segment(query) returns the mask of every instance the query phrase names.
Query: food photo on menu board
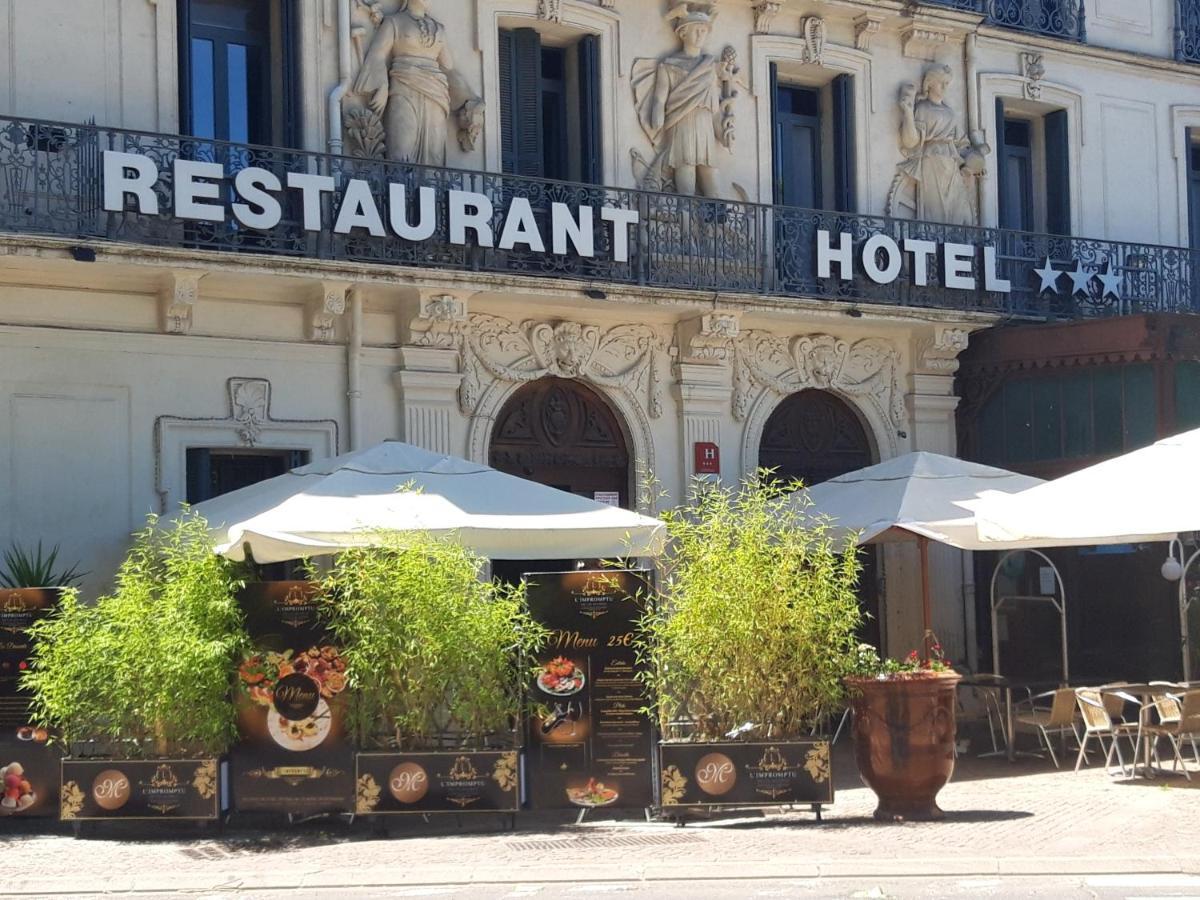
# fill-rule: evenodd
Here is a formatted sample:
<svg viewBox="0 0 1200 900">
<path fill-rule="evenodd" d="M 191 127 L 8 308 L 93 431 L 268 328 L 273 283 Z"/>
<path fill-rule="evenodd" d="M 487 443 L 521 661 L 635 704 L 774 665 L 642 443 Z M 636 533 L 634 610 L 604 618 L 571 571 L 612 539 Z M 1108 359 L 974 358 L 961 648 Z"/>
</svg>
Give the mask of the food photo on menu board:
<svg viewBox="0 0 1200 900">
<path fill-rule="evenodd" d="M 638 589 L 649 583 L 650 573 L 612 570 L 527 574 L 526 593 L 530 614 L 549 630 L 549 639 L 532 663 L 529 680 L 526 759 L 530 805 L 534 808 L 643 808 L 653 804 L 652 723 L 642 711 L 646 704 L 635 644 L 636 626 L 644 611 Z"/>
<path fill-rule="evenodd" d="M 234 809 L 241 811 L 275 811 L 303 815 L 327 812 L 349 812 L 353 809 L 354 757 L 345 729 L 347 675 L 345 660 L 323 627 L 316 588 L 305 582 L 266 582 L 249 586 L 241 597 L 253 646 L 237 667 L 235 693 L 240 741 L 231 753 Z"/>
</svg>

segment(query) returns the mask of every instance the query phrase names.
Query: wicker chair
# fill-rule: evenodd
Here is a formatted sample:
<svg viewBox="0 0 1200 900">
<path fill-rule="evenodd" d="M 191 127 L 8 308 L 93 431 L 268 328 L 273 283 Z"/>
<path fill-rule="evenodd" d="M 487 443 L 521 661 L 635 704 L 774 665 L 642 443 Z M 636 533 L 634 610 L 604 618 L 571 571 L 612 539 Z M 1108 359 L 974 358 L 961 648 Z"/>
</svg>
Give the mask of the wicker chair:
<svg viewBox="0 0 1200 900">
<path fill-rule="evenodd" d="M 1162 695 L 1161 699 L 1155 699 L 1150 705 L 1158 714 L 1159 719 L 1157 723 L 1144 722 L 1139 732 L 1135 755 L 1140 750 L 1143 738 L 1150 741 L 1154 757 L 1158 759 L 1158 745 L 1160 738 L 1166 737 L 1170 743 L 1174 754 L 1173 770 L 1181 769 L 1190 782 L 1190 776 L 1181 753 L 1181 743 L 1186 740 L 1191 744 L 1196 760 L 1200 764 L 1200 751 L 1196 742 L 1200 734 L 1200 690 L 1193 690 L 1180 696 L 1169 694 Z"/>
<path fill-rule="evenodd" d="M 1119 737 L 1125 737 L 1136 752 L 1136 736 L 1138 728 L 1137 723 L 1127 723 L 1119 718 L 1115 719 L 1107 701 L 1108 697 L 1095 688 L 1080 688 L 1075 691 L 1076 700 L 1083 724 L 1083 734 L 1075 766 L 1076 773 L 1087 756 L 1087 746 L 1092 738 L 1096 738 L 1105 754 L 1105 770 L 1109 771 L 1114 751 L 1117 757 L 1121 772 L 1125 775 L 1125 766 L 1119 743 Z M 1124 699 L 1116 697 L 1122 703 L 1117 712 L 1118 718 L 1123 711 Z M 1105 738 L 1111 741 L 1105 748 Z"/>
<path fill-rule="evenodd" d="M 1056 768 L 1060 768 L 1060 763 L 1050 740 L 1050 734 L 1058 734 L 1064 741 L 1069 733 L 1079 742 L 1079 737 L 1075 724 L 1076 699 L 1074 690 L 1070 688 L 1061 688 L 1033 696 L 1016 704 L 1014 708 L 1014 721 L 1016 729 L 1023 727 L 1038 734 L 1040 744 L 1047 750 Z M 1051 701 L 1048 709 L 1038 704 L 1047 700 Z"/>
</svg>

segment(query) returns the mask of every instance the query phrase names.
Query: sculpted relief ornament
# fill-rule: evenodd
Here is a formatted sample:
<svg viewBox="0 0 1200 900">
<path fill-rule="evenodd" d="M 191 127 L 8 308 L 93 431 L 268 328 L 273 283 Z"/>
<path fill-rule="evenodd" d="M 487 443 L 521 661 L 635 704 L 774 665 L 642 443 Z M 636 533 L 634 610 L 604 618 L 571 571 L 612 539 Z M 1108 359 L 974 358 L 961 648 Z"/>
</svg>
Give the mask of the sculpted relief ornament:
<svg viewBox="0 0 1200 900">
<path fill-rule="evenodd" d="M 463 376 L 460 389 L 460 408 L 469 415 L 477 409 L 487 387 L 492 381 L 527 382 L 546 376 L 583 379 L 605 388 L 627 391 L 637 397 L 652 419 L 662 416 L 666 347 L 657 331 L 647 325 L 624 325 L 608 328 L 571 322 L 526 321 L 518 324 L 501 317 L 484 314 L 471 314 L 460 332 Z"/>
<path fill-rule="evenodd" d="M 735 50 L 727 46 L 719 58 L 703 52 L 718 13 L 711 2 L 678 2 L 666 15 L 682 45 L 680 51 L 659 59 L 643 58 L 634 61 L 631 71 L 631 84 L 639 120 L 655 151 L 649 163 L 636 150 L 632 151 L 635 176 L 642 188 L 717 197 L 718 145 L 731 149 L 735 135 L 734 103 L 742 85 Z"/>
<path fill-rule="evenodd" d="M 446 42 L 445 27 L 429 13 L 428 0 L 354 0 L 351 36 L 361 63 L 345 103 L 346 150 L 349 154 L 423 165 L 445 165 L 448 124 L 453 120 L 460 145 L 465 152 L 473 149 L 482 127 L 484 104 L 457 71 Z"/>
<path fill-rule="evenodd" d="M 869 405 L 881 420 L 898 431 L 905 419 L 903 400 L 898 383 L 899 355 L 895 347 L 885 340 L 871 338 L 852 342 L 828 335 L 817 334 L 788 338 L 761 331 L 743 331 L 734 344 L 734 381 L 733 412 L 737 421 L 746 421 L 755 400 L 768 390 L 783 397 L 805 389 L 831 390 Z"/>
<path fill-rule="evenodd" d="M 927 68 L 919 97 L 915 85 L 907 83 L 901 87 L 899 103 L 901 114 L 899 140 L 903 161 L 899 164 L 885 210 L 885 215 L 956 225 L 973 225 L 977 223 L 976 202 L 976 181 L 985 173 L 985 156 L 992 151 L 985 144 L 972 144 L 954 109 L 945 102 L 946 92 L 952 79 L 950 66 L 938 64 Z"/>
</svg>

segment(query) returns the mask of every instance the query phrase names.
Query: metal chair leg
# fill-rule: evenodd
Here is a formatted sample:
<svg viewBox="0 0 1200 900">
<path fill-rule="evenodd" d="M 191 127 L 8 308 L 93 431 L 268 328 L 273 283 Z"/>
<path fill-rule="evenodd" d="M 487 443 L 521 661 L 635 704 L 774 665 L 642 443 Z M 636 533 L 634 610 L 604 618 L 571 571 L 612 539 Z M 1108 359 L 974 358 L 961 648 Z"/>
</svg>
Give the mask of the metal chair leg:
<svg viewBox="0 0 1200 900">
<path fill-rule="evenodd" d="M 1089 732 L 1080 744 L 1079 751 L 1074 769 L 1076 773 L 1078 772 L 1082 763 L 1086 757 L 1086 747 L 1092 736 Z M 1100 741 L 1103 750 L 1103 741 L 1101 737 Z"/>
<path fill-rule="evenodd" d="M 1057 770 L 1061 767 L 1053 748 L 1049 735 L 1044 726 L 1038 726 L 1044 744 Z"/>
</svg>

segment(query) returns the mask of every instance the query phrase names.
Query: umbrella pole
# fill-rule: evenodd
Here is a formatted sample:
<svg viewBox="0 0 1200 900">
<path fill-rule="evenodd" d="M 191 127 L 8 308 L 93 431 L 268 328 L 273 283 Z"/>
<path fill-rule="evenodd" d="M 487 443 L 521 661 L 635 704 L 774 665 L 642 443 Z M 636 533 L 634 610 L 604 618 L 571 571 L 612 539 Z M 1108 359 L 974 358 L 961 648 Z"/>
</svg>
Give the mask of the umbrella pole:
<svg viewBox="0 0 1200 900">
<path fill-rule="evenodd" d="M 924 630 L 923 637 L 924 659 L 931 658 L 933 642 L 931 598 L 930 597 L 928 554 L 929 541 L 927 537 L 922 536 L 917 538 L 920 558 L 920 572 L 922 603 L 923 624 Z"/>
</svg>

